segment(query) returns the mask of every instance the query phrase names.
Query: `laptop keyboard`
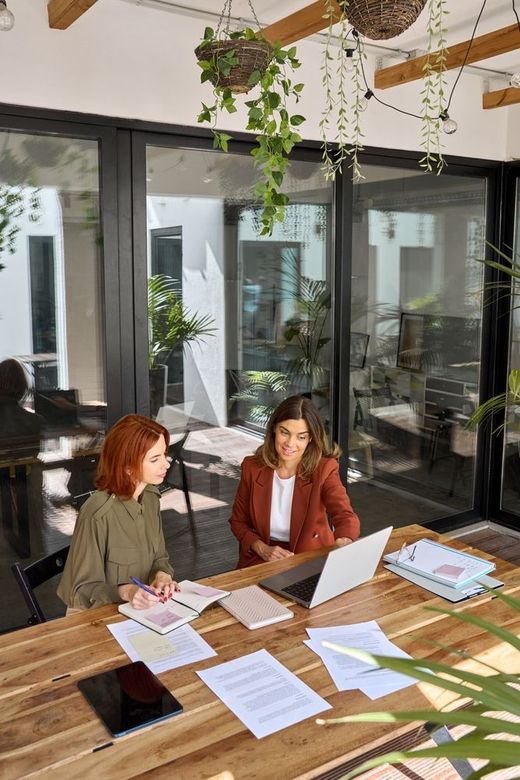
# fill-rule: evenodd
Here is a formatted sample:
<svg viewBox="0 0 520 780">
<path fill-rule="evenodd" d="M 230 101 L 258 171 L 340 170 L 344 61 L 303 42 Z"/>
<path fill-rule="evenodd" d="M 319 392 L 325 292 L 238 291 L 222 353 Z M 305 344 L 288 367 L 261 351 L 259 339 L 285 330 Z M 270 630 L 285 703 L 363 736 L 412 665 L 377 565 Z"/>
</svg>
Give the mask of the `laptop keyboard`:
<svg viewBox="0 0 520 780">
<path fill-rule="evenodd" d="M 317 573 L 283 588 L 284 592 L 301 599 L 304 601 L 310 601 L 314 593 L 319 579 L 321 575 L 321 571 Z"/>
</svg>

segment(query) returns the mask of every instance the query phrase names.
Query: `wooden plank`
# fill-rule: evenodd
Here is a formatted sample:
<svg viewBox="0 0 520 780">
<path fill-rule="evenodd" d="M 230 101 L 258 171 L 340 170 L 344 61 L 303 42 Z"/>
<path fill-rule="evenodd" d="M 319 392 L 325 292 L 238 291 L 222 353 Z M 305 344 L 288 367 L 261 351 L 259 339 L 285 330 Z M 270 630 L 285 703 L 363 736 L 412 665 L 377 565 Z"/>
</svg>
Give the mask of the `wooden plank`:
<svg viewBox="0 0 520 780">
<path fill-rule="evenodd" d="M 520 48 L 520 31 L 516 23 L 507 27 L 476 37 L 473 42 L 466 63 L 470 64 Z M 384 89 L 413 81 L 421 78 L 424 73 L 424 67 L 428 59 L 428 55 L 424 55 L 414 59 L 376 71 L 374 81 L 374 86 L 379 89 Z M 461 66 L 468 50 L 469 40 L 451 46 L 446 52 L 446 70 L 454 69 Z M 431 54 L 432 62 L 435 61 L 437 52 Z"/>
<path fill-rule="evenodd" d="M 518 88 L 511 87 L 482 94 L 483 95 L 482 104 L 483 109 L 492 109 L 516 104 L 520 103 L 520 89 Z"/>
<path fill-rule="evenodd" d="M 297 41 L 323 29 L 329 26 L 329 19 L 323 18 L 326 11 L 326 5 L 325 0 L 317 0 L 317 1 L 290 15 L 268 26 L 261 31 L 266 40 L 273 42 L 277 41 L 285 45 Z M 340 7 L 335 2 L 335 20 L 338 21 L 341 15 Z"/>
<path fill-rule="evenodd" d="M 50 0 L 48 4 L 48 11 L 49 27 L 53 29 L 66 29 L 95 4 L 98 0 Z"/>
</svg>

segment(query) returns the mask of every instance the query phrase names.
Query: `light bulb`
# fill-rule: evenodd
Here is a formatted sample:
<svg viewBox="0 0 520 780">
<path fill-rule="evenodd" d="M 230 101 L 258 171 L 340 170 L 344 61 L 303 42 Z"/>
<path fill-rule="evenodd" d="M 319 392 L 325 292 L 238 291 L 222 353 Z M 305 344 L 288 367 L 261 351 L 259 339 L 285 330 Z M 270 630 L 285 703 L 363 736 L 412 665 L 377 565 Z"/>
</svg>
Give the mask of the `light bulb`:
<svg viewBox="0 0 520 780">
<path fill-rule="evenodd" d="M 458 125 L 455 120 L 451 119 L 447 111 L 443 111 L 439 117 L 441 119 L 442 123 L 443 130 L 445 133 L 450 135 L 455 133 L 458 129 Z"/>
<path fill-rule="evenodd" d="M 14 25 L 15 19 L 13 14 L 7 7 L 5 0 L 0 0 L 0 31 L 8 31 L 12 29 Z"/>
<path fill-rule="evenodd" d="M 514 88 L 520 88 L 520 71 L 512 74 L 510 80 L 510 86 Z"/>
<path fill-rule="evenodd" d="M 368 106 L 368 102 L 373 95 L 373 93 L 371 90 L 367 90 L 367 91 L 362 97 L 358 98 L 357 105 L 357 109 L 360 111 L 365 111 Z"/>
</svg>

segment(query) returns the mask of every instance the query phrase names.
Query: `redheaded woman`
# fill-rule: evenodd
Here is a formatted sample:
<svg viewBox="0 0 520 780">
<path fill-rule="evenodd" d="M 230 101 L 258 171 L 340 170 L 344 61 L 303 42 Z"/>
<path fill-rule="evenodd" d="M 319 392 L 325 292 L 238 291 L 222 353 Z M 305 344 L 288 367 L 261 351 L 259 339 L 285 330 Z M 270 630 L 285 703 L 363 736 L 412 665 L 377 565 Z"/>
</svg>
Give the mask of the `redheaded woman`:
<svg viewBox="0 0 520 780">
<path fill-rule="evenodd" d="M 271 416 L 267 426 L 264 442 L 253 455 L 245 458 L 230 521 L 231 529 L 240 544 L 239 567 L 275 560 L 298 553 L 336 544 L 340 546 L 359 538 L 360 524 L 340 479 L 337 459 L 340 453 L 337 445 L 330 446 L 319 412 L 309 399 L 299 396 L 292 396 L 281 403 Z"/>
<path fill-rule="evenodd" d="M 84 503 L 77 520 L 69 554 L 57 593 L 71 611 L 111 603 L 130 602 L 134 608 L 144 609 L 172 594 L 176 586 L 165 545 L 159 506 L 160 494 L 155 486 L 163 482 L 169 463 L 168 457 L 169 433 L 164 427 L 144 416 L 131 414 L 120 419 L 110 430 L 105 439 L 98 466 L 96 482 L 97 491 Z M 131 576 L 150 586 L 153 593 L 149 593 L 131 582 Z"/>
</svg>

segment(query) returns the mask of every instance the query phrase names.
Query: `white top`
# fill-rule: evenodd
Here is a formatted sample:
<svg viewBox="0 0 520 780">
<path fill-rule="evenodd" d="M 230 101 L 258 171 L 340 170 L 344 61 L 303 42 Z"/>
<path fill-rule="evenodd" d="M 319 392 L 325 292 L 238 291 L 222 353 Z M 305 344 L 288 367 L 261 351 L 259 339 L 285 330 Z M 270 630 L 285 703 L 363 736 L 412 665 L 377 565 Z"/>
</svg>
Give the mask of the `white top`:
<svg viewBox="0 0 520 780">
<path fill-rule="evenodd" d="M 282 480 L 274 470 L 273 481 L 270 520 L 270 537 L 279 541 L 289 542 L 290 536 L 290 525 L 292 504 L 295 481 L 295 476 Z"/>
</svg>

